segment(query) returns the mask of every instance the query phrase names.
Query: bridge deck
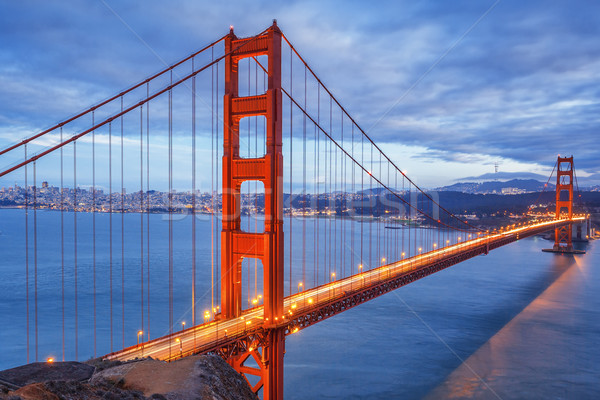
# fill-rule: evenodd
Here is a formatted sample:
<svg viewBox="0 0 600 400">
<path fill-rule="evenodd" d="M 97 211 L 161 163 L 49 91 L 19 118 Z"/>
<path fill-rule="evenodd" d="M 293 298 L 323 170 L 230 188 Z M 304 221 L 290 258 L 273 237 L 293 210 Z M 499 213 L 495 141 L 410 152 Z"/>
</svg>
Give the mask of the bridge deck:
<svg viewBox="0 0 600 400">
<path fill-rule="evenodd" d="M 555 220 L 540 222 L 475 239 L 470 240 L 392 263 L 289 296 L 284 299 L 285 315 L 278 317 L 275 326 L 286 328 L 286 334 L 290 334 L 404 285 L 460 262 L 523 238 L 583 219 L 578 217 L 571 220 Z M 245 310 L 240 318 L 212 321 L 106 355 L 105 359 L 118 360 L 127 360 L 139 357 L 151 357 L 167 361 L 199 353 L 205 353 L 226 347 L 265 330 L 263 318 L 263 306 Z"/>
</svg>

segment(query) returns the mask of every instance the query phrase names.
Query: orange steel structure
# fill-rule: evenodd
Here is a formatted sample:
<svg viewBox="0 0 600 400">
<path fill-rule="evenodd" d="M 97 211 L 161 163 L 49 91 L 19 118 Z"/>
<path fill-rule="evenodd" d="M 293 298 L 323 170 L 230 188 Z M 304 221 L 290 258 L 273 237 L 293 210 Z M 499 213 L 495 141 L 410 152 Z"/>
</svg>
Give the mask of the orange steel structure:
<svg viewBox="0 0 600 400">
<path fill-rule="evenodd" d="M 556 219 L 567 218 L 572 220 L 573 214 L 573 156 L 569 157 L 562 157 L 558 156 L 557 165 L 556 200 Z M 555 251 L 573 252 L 572 239 L 572 224 L 568 224 L 555 227 L 555 241 L 553 249 Z M 565 192 L 568 196 L 568 199 L 565 199 Z"/>
<path fill-rule="evenodd" d="M 239 318 L 242 311 L 242 259 L 247 258 L 258 258 L 262 261 L 264 281 L 264 334 L 230 352 L 227 361 L 239 372 L 245 375 L 253 375 L 259 378 L 253 389 L 256 393 L 262 386 L 264 400 L 283 399 L 283 360 L 285 331 L 276 326 L 278 318 L 282 318 L 284 297 L 283 286 L 283 187 L 281 56 L 281 33 L 275 22 L 264 34 L 250 38 L 236 38 L 232 27 L 229 34 L 225 39 L 225 74 L 224 118 L 223 194 L 221 319 Z M 264 184 L 265 196 L 265 227 L 263 233 L 249 233 L 241 230 L 240 189 L 243 181 L 259 180 Z M 238 95 L 238 66 L 241 59 L 262 55 L 268 56 L 268 86 L 265 94 L 244 97 Z M 241 158 L 239 148 L 239 128 L 241 118 L 263 115 L 266 119 L 266 154 L 259 158 Z M 259 369 L 243 365 L 252 356 Z"/>
</svg>

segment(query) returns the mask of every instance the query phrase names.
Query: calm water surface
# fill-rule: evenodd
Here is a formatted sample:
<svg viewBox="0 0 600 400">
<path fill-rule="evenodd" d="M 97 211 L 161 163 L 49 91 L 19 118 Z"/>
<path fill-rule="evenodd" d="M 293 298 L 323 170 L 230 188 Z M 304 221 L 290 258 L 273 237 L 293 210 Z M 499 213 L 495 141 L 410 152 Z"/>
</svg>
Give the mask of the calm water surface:
<svg viewBox="0 0 600 400">
<path fill-rule="evenodd" d="M 407 399 L 468 398 L 495 399 L 539 398 L 594 399 L 600 392 L 600 251 L 596 242 L 587 245 L 588 254 L 572 257 L 542 253 L 541 249 L 552 244 L 539 238 L 529 238 L 467 261 L 409 285 L 291 336 L 286 341 L 285 372 L 285 399 Z M 136 343 L 136 332 L 143 327 L 153 338 L 168 332 L 168 299 L 165 286 L 168 281 L 167 223 L 161 215 L 151 215 L 150 327 L 140 317 L 140 215 L 127 213 L 125 220 L 125 315 L 121 305 L 121 271 L 120 216 L 113 216 L 113 323 L 112 346 L 115 350 Z M 24 215 L 22 210 L 0 210 L 0 369 L 26 363 L 26 337 Z M 60 359 L 62 351 L 60 212 L 38 212 L 38 358 L 42 360 L 51 355 Z M 81 212 L 78 217 L 78 324 L 77 348 L 79 360 L 93 357 L 92 217 Z M 111 351 L 108 214 L 98 214 L 96 250 L 97 333 L 96 356 Z M 191 221 L 190 217 L 174 222 L 175 249 L 174 259 L 174 322 L 191 321 L 190 249 L 191 245 Z M 73 213 L 65 213 L 65 359 L 75 359 Z M 210 306 L 210 221 L 205 218 L 198 221 L 197 316 Z M 33 280 L 30 276 L 30 360 L 35 358 Z M 301 235 L 301 223 L 294 223 L 293 235 Z M 30 272 L 34 267 L 34 253 L 30 252 Z"/>
<path fill-rule="evenodd" d="M 551 243 L 539 238 L 529 238 L 493 251 L 489 255 L 477 257 L 399 289 L 292 336 L 286 341 L 286 399 L 439 399 L 443 398 L 512 399 L 597 399 L 600 394 L 600 255 L 597 241 L 590 244 L 586 255 L 571 257 L 540 252 Z"/>
</svg>

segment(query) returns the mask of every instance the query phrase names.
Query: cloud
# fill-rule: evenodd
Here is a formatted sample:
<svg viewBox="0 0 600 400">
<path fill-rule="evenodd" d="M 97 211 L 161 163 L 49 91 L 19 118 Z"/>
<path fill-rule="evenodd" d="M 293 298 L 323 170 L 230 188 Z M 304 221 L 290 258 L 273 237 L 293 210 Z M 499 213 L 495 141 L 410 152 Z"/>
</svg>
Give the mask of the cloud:
<svg viewBox="0 0 600 400">
<path fill-rule="evenodd" d="M 385 151 L 386 144 L 398 143 L 428 149 L 412 157 L 477 165 L 498 158 L 536 167 L 552 165 L 557 154 L 573 154 L 582 175 L 599 173 L 597 142 L 600 126 L 600 91 L 597 84 L 597 72 L 600 68 L 600 4 L 589 2 L 584 4 L 502 1 L 461 40 L 457 41 L 494 2 L 485 2 L 417 3 L 405 1 L 384 1 L 371 6 L 362 2 L 303 2 L 245 1 L 229 4 L 183 1 L 174 5 L 156 1 L 137 3 L 106 2 L 130 27 L 125 26 L 102 2 L 41 3 L 32 1 L 4 2 L 0 5 L 0 33 L 6 40 L 0 51 L 0 124 L 4 133 L 11 126 L 34 133 L 143 79 L 222 35 L 234 24 L 237 35 L 248 36 L 266 28 L 274 17 L 298 50 L 365 130 L 377 122 L 370 134 Z M 383 115 L 455 42 L 456 46 L 382 119 Z M 202 91 L 204 113 L 211 96 Z M 154 109 L 155 117 L 165 116 L 165 110 Z M 174 112 L 188 115 L 183 104 Z"/>
</svg>

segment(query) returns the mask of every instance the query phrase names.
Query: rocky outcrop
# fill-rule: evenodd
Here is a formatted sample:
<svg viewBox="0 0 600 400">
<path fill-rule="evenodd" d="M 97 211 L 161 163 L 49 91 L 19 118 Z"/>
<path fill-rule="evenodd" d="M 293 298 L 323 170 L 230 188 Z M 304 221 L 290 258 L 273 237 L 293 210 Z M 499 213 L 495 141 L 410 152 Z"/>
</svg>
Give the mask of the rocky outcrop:
<svg viewBox="0 0 600 400">
<path fill-rule="evenodd" d="M 85 363 L 73 362 L 50 363 L 35 362 L 0 372 L 0 382 L 4 382 L 18 387 L 22 387 L 32 383 L 36 383 L 57 380 L 63 380 L 68 376 L 68 380 L 77 381 L 86 381 L 90 379 L 95 370 L 94 366 Z"/>
<path fill-rule="evenodd" d="M 210 355 L 188 357 L 171 363 L 148 359 L 124 363 L 94 360 L 88 363 L 36 363 L 0 372 L 0 399 L 21 400 L 85 400 L 118 399 L 209 400 L 238 400 L 257 399 L 243 377 L 218 356 Z"/>
</svg>

